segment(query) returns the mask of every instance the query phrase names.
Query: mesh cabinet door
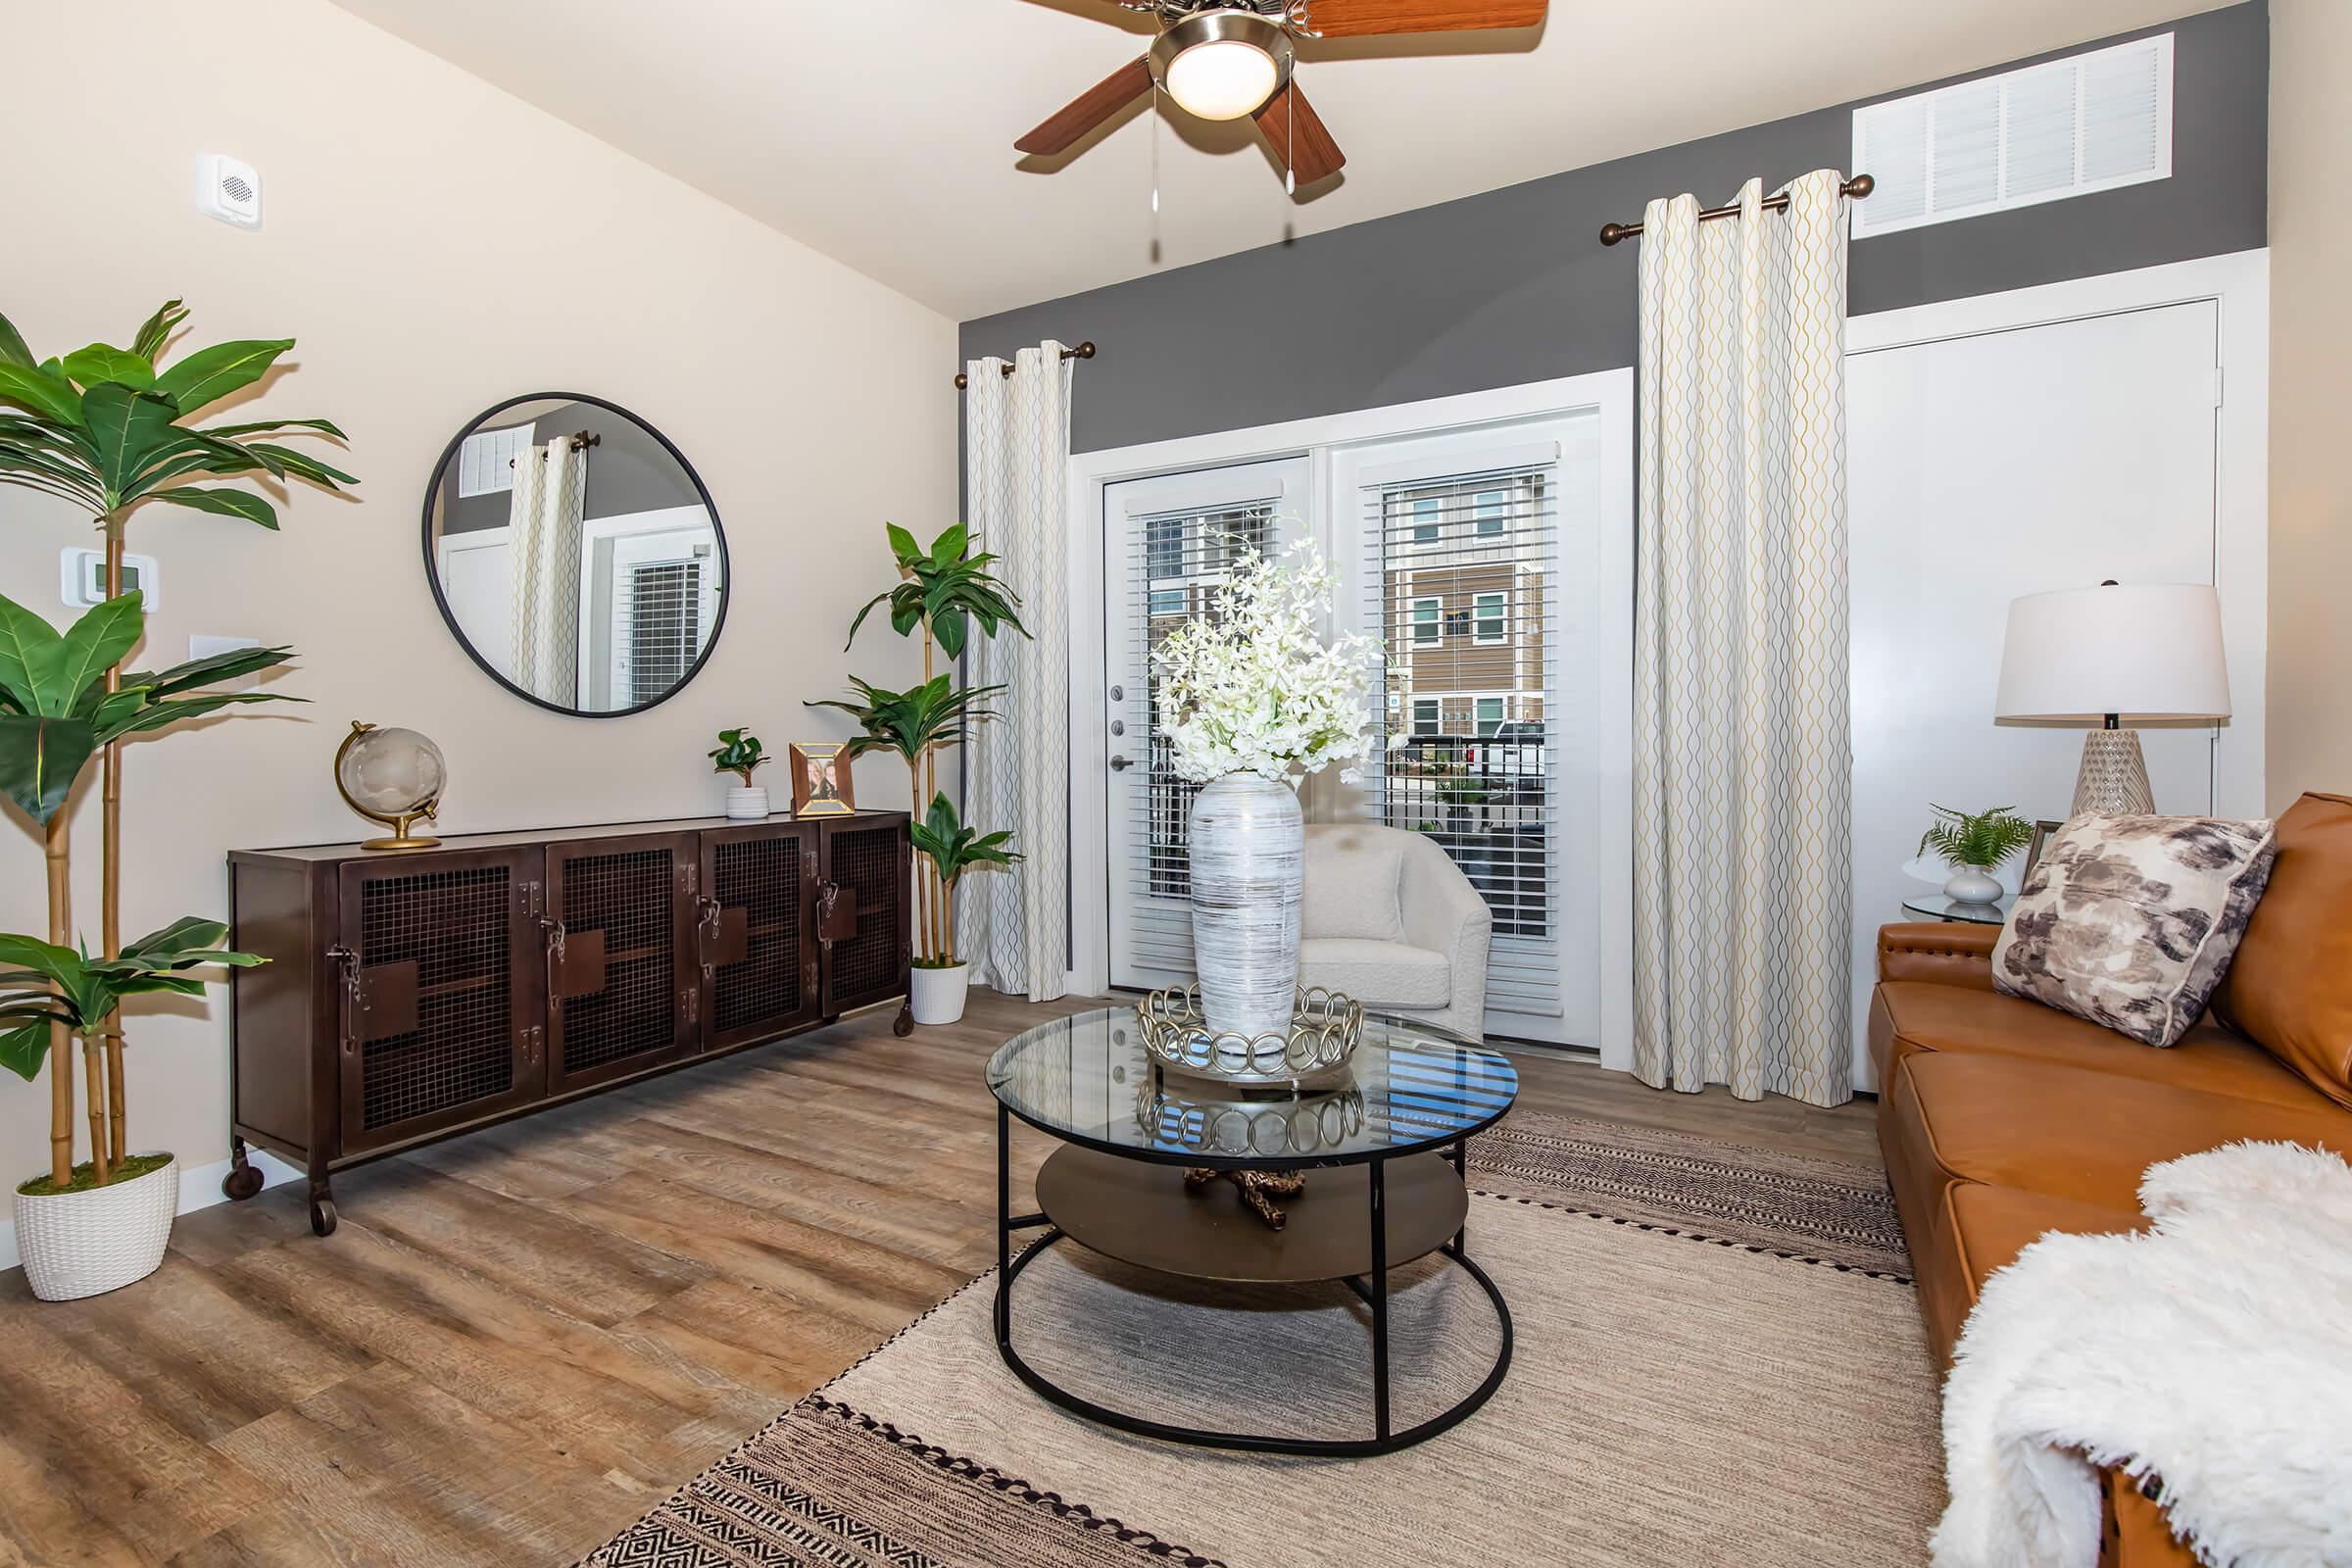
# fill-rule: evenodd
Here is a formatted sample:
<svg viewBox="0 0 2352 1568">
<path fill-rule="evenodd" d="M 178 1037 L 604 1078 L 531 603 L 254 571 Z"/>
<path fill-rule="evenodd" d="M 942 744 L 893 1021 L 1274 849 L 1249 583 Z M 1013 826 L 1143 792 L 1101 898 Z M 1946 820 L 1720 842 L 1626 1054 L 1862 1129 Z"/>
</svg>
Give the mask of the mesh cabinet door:
<svg viewBox="0 0 2352 1568">
<path fill-rule="evenodd" d="M 541 853 L 528 849 L 436 852 L 418 858 L 394 857 L 342 866 L 338 875 L 341 942 L 335 950 L 342 1152 L 352 1154 L 508 1110 L 541 1097 L 546 1075 L 540 1045 L 535 902 Z"/>
<path fill-rule="evenodd" d="M 548 921 L 541 927 L 548 995 L 548 1072 L 550 1093 L 564 1093 L 670 1061 L 687 1052 L 699 1034 L 699 968 L 694 960 L 696 848 L 692 834 L 655 834 L 549 844 L 546 851 Z"/>
<path fill-rule="evenodd" d="M 910 947 L 910 867 L 906 819 L 896 814 L 878 819 L 834 820 L 823 823 L 824 866 L 820 874 L 818 920 L 824 951 L 823 1014 L 827 1017 L 906 994 Z"/>
<path fill-rule="evenodd" d="M 701 833 L 701 893 L 698 933 L 705 996 L 705 1043 L 714 1050 L 750 1043 L 818 1017 L 820 994 L 815 919 L 820 854 L 816 825 L 791 822 L 763 822 Z"/>
</svg>

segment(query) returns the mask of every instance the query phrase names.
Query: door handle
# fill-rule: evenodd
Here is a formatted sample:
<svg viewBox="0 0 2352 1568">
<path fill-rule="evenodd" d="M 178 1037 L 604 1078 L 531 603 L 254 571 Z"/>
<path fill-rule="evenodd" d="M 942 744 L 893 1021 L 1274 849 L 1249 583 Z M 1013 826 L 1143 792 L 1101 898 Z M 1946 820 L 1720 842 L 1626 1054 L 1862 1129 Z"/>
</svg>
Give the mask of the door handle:
<svg viewBox="0 0 2352 1568">
<path fill-rule="evenodd" d="M 1109 766 L 1113 772 L 1123 771 L 1134 764 L 1125 756 L 1114 756 L 1109 759 Z"/>
</svg>

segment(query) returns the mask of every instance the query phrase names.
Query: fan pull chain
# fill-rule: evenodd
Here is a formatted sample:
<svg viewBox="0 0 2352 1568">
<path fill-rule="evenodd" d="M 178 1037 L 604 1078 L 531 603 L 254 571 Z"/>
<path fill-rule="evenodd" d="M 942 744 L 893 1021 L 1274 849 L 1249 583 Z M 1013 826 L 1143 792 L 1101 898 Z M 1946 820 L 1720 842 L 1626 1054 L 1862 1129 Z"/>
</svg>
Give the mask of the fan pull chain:
<svg viewBox="0 0 2352 1568">
<path fill-rule="evenodd" d="M 1151 125 L 1151 255 L 1155 265 L 1161 257 L 1160 125 L 1159 86 L 1154 82 L 1150 108 Z"/>
</svg>

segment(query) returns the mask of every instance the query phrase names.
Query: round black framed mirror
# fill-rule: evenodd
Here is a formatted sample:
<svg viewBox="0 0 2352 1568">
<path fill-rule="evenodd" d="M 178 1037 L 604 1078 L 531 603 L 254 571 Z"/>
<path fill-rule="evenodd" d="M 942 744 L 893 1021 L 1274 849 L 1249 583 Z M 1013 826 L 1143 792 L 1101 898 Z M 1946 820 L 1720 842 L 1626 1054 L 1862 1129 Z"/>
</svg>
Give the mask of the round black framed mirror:
<svg viewBox="0 0 2352 1568">
<path fill-rule="evenodd" d="M 446 446 L 432 476 L 423 507 L 423 555 L 435 601 L 453 635 L 480 667 L 508 690 L 538 706 L 576 716 L 615 717 L 643 711 L 667 699 L 701 672 L 723 625 L 731 584 L 725 537 L 714 506 L 698 473 L 668 437 L 619 405 L 584 393 L 544 392 L 508 399 L 470 419 Z"/>
</svg>

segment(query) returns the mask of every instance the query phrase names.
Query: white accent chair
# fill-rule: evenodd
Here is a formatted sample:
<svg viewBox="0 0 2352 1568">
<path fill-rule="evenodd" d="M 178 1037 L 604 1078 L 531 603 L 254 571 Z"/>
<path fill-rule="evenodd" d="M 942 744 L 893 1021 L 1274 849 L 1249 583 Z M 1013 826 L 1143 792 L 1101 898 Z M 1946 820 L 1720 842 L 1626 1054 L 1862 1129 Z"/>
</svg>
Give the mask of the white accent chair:
<svg viewBox="0 0 2352 1568">
<path fill-rule="evenodd" d="M 1475 1041 L 1482 1039 L 1493 916 L 1483 898 L 1440 845 L 1421 833 L 1365 824 L 1319 824 L 1305 826 L 1299 984 L 1344 992 L 1370 1009 L 1427 1020 Z"/>
</svg>

